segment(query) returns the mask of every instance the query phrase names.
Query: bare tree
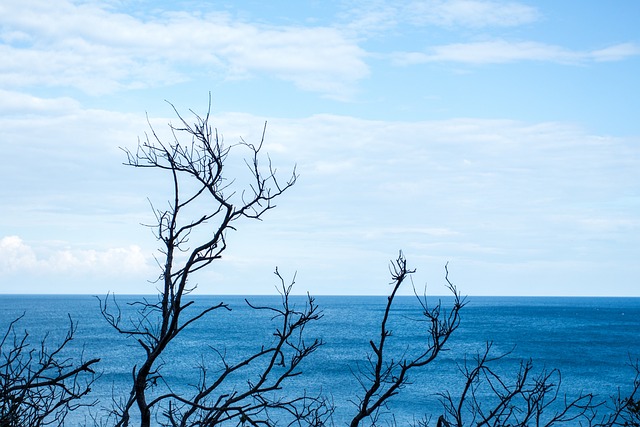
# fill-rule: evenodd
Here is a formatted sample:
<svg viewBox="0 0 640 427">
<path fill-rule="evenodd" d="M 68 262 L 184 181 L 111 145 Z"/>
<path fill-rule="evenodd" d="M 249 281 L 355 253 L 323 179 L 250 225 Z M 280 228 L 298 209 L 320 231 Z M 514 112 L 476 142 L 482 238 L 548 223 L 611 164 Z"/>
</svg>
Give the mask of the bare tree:
<svg viewBox="0 0 640 427">
<path fill-rule="evenodd" d="M 513 427 L 575 425 L 595 427 L 637 426 L 639 420 L 637 397 L 640 387 L 640 369 L 637 362 L 631 364 L 636 375 L 630 391 L 624 399 L 619 394 L 607 400 L 592 393 L 580 393 L 573 398 L 563 393 L 561 372 L 555 369 L 535 373 L 532 360 L 523 360 L 513 377 L 495 369 L 509 353 L 495 355 L 491 353 L 492 343 L 487 343 L 485 348 L 472 359 L 466 359 L 458 368 L 464 385 L 459 395 L 455 398 L 451 390 L 440 391 L 443 413 L 436 418 L 436 427 L 496 427 L 509 426 Z M 394 307 L 394 300 L 400 287 L 415 271 L 408 268 L 404 255 L 400 252 L 399 256 L 390 266 L 392 285 L 379 326 L 381 331 L 378 338 L 369 342 L 372 352 L 367 355 L 366 362 L 354 373 L 363 393 L 355 403 L 357 412 L 350 422 L 351 427 L 366 425 L 374 426 L 379 425 L 390 401 L 410 382 L 409 373 L 435 361 L 460 324 L 460 312 L 466 303 L 449 279 L 448 269 L 445 265 L 445 280 L 454 300 L 447 309 L 440 300 L 430 309 L 426 295 L 418 299 L 423 318 L 429 325 L 422 340 L 423 346 L 417 349 L 403 349 L 399 358 L 388 349 L 392 333 L 389 324 Z M 424 427 L 430 426 L 431 416 L 413 424 Z M 391 418 L 390 424 L 395 425 L 394 413 Z"/>
<path fill-rule="evenodd" d="M 16 327 L 24 315 L 12 321 L 0 341 L 0 426 L 4 427 L 62 425 L 69 412 L 94 403 L 81 401 L 90 391 L 96 376 L 93 367 L 100 359 L 84 360 L 83 354 L 78 361 L 64 353 L 76 331 L 76 324 L 69 318 L 70 324 L 65 336 L 59 344 L 50 346 L 48 336 L 43 337 L 37 346 L 33 346 L 28 332 L 18 333 Z"/>
<path fill-rule="evenodd" d="M 401 359 L 395 360 L 388 355 L 387 342 L 392 335 L 388 322 L 394 306 L 394 300 L 401 285 L 416 270 L 408 269 L 405 256 L 400 252 L 399 256 L 390 266 L 392 288 L 386 304 L 380 324 L 380 334 L 376 341 L 371 339 L 370 343 L 373 353 L 368 354 L 366 365 L 355 374 L 364 394 L 356 403 L 357 412 L 350 423 L 351 427 L 359 426 L 367 418 L 375 426 L 381 410 L 385 409 L 391 398 L 399 393 L 409 380 L 409 372 L 432 363 L 444 348 L 447 342 L 460 323 L 460 311 L 465 304 L 455 286 L 449 281 L 447 268 L 445 266 L 447 286 L 454 298 L 452 306 L 447 310 L 440 301 L 430 309 L 426 296 L 418 299 L 422 309 L 422 314 L 428 325 L 421 347 L 412 354 L 404 354 Z"/>
<path fill-rule="evenodd" d="M 125 149 L 128 165 L 138 168 L 153 168 L 167 171 L 172 180 L 173 194 L 166 208 L 153 208 L 156 217 L 155 234 L 161 245 L 158 263 L 161 271 L 158 279 L 159 293 L 157 301 L 138 301 L 134 303 L 135 315 L 125 320 L 115 299 L 108 297 L 101 301 L 101 312 L 108 323 L 120 333 L 133 338 L 144 351 L 142 359 L 133 366 L 130 396 L 113 411 L 117 426 L 128 426 L 132 415 L 140 419 L 140 426 L 148 427 L 154 422 L 174 426 L 210 426 L 226 422 L 255 425 L 268 425 L 274 411 L 290 415 L 296 422 L 317 425 L 331 412 L 323 399 L 306 395 L 283 398 L 276 393 L 286 381 L 299 375 L 300 364 L 322 344 L 320 340 L 305 341 L 304 336 L 305 325 L 321 317 L 313 298 L 308 297 L 304 308 L 298 308 L 290 303 L 291 285 L 287 286 L 276 269 L 282 300 L 280 307 L 255 306 L 247 302 L 252 309 L 269 314 L 280 321 L 272 342 L 258 346 L 255 352 L 241 360 L 229 361 L 222 350 L 213 349 L 223 367 L 214 374 L 203 364 L 200 368 L 200 380 L 191 396 L 176 393 L 169 387 L 160 387 L 164 382 L 161 357 L 171 343 L 187 328 L 208 314 L 218 310 L 230 310 L 229 306 L 222 302 L 197 310 L 193 309 L 194 300 L 187 296 L 197 286 L 189 282 L 193 274 L 220 258 L 227 247 L 227 235 L 241 219 L 259 219 L 274 206 L 274 200 L 293 185 L 297 178 L 295 169 L 286 181 L 281 183 L 269 158 L 265 167 L 261 163 L 264 138 L 256 145 L 243 141 L 227 146 L 211 126 L 209 112 L 203 117 L 194 113 L 195 123 L 190 125 L 174 107 L 179 121 L 179 126 L 169 125 L 173 136 L 170 142 L 163 142 L 150 124 L 151 131 L 134 152 Z M 246 176 L 229 175 L 227 164 L 231 155 L 245 150 Z M 225 387 L 226 380 L 245 370 L 249 372 L 244 389 Z M 180 137 L 188 137 L 188 142 L 181 142 Z"/>
<path fill-rule="evenodd" d="M 571 425 L 599 427 L 627 426 L 632 414 L 633 400 L 640 388 L 640 378 L 637 364 L 632 365 L 636 374 L 629 397 L 623 400 L 618 396 L 613 396 L 607 401 L 593 393 L 581 393 L 571 398 L 562 391 L 562 377 L 559 370 L 534 372 L 534 366 L 531 360 L 522 361 L 514 378 L 508 378 L 496 372 L 495 365 L 510 353 L 491 355 L 492 343 L 487 343 L 486 348 L 471 360 L 466 360 L 459 368 L 465 383 L 459 396 L 455 399 L 450 390 L 440 393 L 445 413 L 438 421 L 442 427 L 485 426 L 514 426 L 512 427 Z"/>
<path fill-rule="evenodd" d="M 591 423 L 596 418 L 594 410 L 599 405 L 595 404 L 594 394 L 582 394 L 570 400 L 560 399 L 561 374 L 559 370 L 544 371 L 534 375 L 532 360 L 522 361 L 514 380 L 511 380 L 497 373 L 493 365 L 506 357 L 509 353 L 493 356 L 491 352 L 492 344 L 487 342 L 486 348 L 472 360 L 466 360 L 459 368 L 464 381 L 464 386 L 458 399 L 454 398 L 450 390 L 441 393 L 447 421 L 446 425 L 459 427 L 467 425 L 482 426 L 500 426 L 504 425 L 517 426 L 542 425 L 549 426 L 562 423 L 581 422 Z"/>
</svg>

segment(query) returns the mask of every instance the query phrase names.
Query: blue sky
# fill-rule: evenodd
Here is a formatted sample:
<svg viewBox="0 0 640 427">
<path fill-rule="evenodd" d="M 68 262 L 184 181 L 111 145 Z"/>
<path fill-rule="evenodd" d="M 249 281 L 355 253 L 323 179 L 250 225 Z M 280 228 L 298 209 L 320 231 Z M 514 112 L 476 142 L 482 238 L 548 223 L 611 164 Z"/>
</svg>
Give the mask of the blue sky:
<svg viewBox="0 0 640 427">
<path fill-rule="evenodd" d="M 0 5 L 0 211 L 0 293 L 153 293 L 156 243 L 149 229 L 139 225 L 153 220 L 147 197 L 160 205 L 170 196 L 161 175 L 125 167 L 121 147 L 133 148 L 147 129 L 145 113 L 159 132 L 173 119 L 168 99 L 182 111 L 205 112 L 210 91 L 214 123 L 227 142 L 258 139 L 267 120 L 266 148 L 281 172 L 297 165 L 300 181 L 260 223 L 244 223 L 229 238 L 229 249 L 223 260 L 193 279 L 206 294 L 262 294 L 275 292 L 274 267 L 290 277 L 297 271 L 297 291 L 318 294 L 385 294 L 388 289 L 388 263 L 401 248 L 415 269 L 415 286 L 441 295 L 445 263 L 463 295 L 595 295 L 640 296 L 640 29 L 639 1 L 498 1 L 480 0 L 332 1 L 76 1 L 4 0 Z"/>
</svg>

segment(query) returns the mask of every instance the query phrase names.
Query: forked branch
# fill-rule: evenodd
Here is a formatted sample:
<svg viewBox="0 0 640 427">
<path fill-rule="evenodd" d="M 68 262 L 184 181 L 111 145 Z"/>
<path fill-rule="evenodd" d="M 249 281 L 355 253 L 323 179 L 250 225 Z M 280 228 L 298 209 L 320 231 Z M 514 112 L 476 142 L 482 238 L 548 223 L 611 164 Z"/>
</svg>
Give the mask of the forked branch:
<svg viewBox="0 0 640 427">
<path fill-rule="evenodd" d="M 365 419 L 370 418 L 374 425 L 381 409 L 385 408 L 390 399 L 397 394 L 407 382 L 411 371 L 431 363 L 445 347 L 445 345 L 458 326 L 460 321 L 459 313 L 465 303 L 453 284 L 448 280 L 448 270 L 446 278 L 447 285 L 453 296 L 453 305 L 448 309 L 444 309 L 440 300 L 432 309 L 428 306 L 426 297 L 418 299 L 422 308 L 422 314 L 428 322 L 429 327 L 422 341 L 422 347 L 413 354 L 409 355 L 405 354 L 400 360 L 394 360 L 388 353 L 386 346 L 391 333 L 388 327 L 389 317 L 392 311 L 397 292 L 402 284 L 416 270 L 408 269 L 405 256 L 400 252 L 398 258 L 390 264 L 391 282 L 392 289 L 388 298 L 380 325 L 380 334 L 376 342 L 369 341 L 374 355 L 369 357 L 370 363 L 366 371 L 361 371 L 358 380 L 364 391 L 364 395 L 356 402 L 357 412 L 351 421 L 351 427 L 359 426 Z"/>
</svg>

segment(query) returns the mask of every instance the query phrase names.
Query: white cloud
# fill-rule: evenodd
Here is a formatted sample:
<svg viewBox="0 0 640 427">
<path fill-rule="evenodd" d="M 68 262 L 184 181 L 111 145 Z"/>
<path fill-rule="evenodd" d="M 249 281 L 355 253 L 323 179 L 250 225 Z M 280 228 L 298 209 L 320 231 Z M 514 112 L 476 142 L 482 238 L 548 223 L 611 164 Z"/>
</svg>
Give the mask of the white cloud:
<svg viewBox="0 0 640 427">
<path fill-rule="evenodd" d="M 0 239 L 0 273 L 15 272 L 24 269 L 33 269 L 38 263 L 36 256 L 32 249 L 27 245 L 17 236 L 7 236 Z"/>
<path fill-rule="evenodd" d="M 231 20 L 226 14 L 199 15 L 186 13 L 164 13 L 144 21 L 128 15 L 111 12 L 94 5 L 75 5 L 67 1 L 51 2 L 32 0 L 27 2 L 5 2 L 0 7 L 1 40 L 0 55 L 5 59 L 0 65 L 0 76 L 5 83 L 17 86 L 40 85 L 74 87 L 93 94 L 106 93 L 125 88 L 150 87 L 190 79 L 193 72 L 232 78 L 244 78 L 255 73 L 264 73 L 292 82 L 301 89 L 319 92 L 328 96 L 345 97 L 353 84 L 368 74 L 368 66 L 363 62 L 364 52 L 338 30 L 326 27 L 315 28 L 263 26 Z M 189 74 L 182 71 L 186 68 L 192 68 Z"/>
<path fill-rule="evenodd" d="M 516 26 L 532 22 L 538 19 L 538 13 L 535 8 L 521 3 L 513 2 L 474 0 L 424 0 L 411 2 L 407 9 L 409 20 L 415 23 L 436 25 L 448 27 L 459 26 L 478 28 L 504 26 Z"/>
<path fill-rule="evenodd" d="M 70 249 L 59 243 L 53 246 L 49 245 L 38 248 L 34 248 L 26 243 L 19 236 L 5 236 L 0 241 L 0 275 L 19 274 L 42 276 L 65 274 L 75 276 L 79 275 L 83 276 L 118 277 L 130 275 L 136 276 L 150 273 L 149 257 L 145 255 L 140 247 L 135 245 L 118 248 L 108 248 L 103 250 L 87 249 Z"/>
<path fill-rule="evenodd" d="M 517 2 L 474 0 L 414 0 L 402 1 L 358 1 L 349 3 L 350 9 L 344 14 L 348 22 L 346 29 L 360 35 L 367 35 L 389 33 L 393 34 L 398 31 L 400 26 L 412 26 L 416 27 L 433 26 L 443 27 L 449 29 L 457 29 L 461 27 L 475 29 L 485 29 L 489 27 L 509 27 L 522 25 L 536 21 L 540 17 L 536 8 Z"/>
<path fill-rule="evenodd" d="M 0 89 L 0 114 L 6 115 L 36 114 L 40 115 L 53 114 L 63 114 L 67 112 L 78 110 L 80 105 L 77 101 L 69 97 L 47 98 L 43 98 L 24 93 Z"/>
<path fill-rule="evenodd" d="M 591 52 L 590 56 L 596 61 L 617 61 L 622 60 L 628 57 L 640 55 L 640 48 L 637 44 L 631 43 L 624 43 L 615 45 L 602 49 Z"/>
<path fill-rule="evenodd" d="M 558 46 L 535 42 L 512 42 L 504 40 L 493 40 L 481 42 L 459 43 L 432 47 L 427 52 L 400 52 L 393 55 L 394 62 L 398 65 L 407 65 L 434 62 L 452 62 L 472 64 L 493 64 L 508 63 L 520 61 L 538 61 L 571 64 L 577 64 L 592 61 L 615 61 L 640 54 L 640 48 L 632 44 L 615 45 L 604 49 L 593 51 L 573 51 Z"/>
</svg>

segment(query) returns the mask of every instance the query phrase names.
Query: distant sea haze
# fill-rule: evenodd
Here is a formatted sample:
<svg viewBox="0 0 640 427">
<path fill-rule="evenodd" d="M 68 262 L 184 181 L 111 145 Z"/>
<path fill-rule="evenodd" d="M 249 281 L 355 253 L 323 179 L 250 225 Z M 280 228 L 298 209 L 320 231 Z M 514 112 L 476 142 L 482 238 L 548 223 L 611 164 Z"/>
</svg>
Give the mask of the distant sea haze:
<svg viewBox="0 0 640 427">
<path fill-rule="evenodd" d="M 411 375 L 411 383 L 393 400 L 389 409 L 395 413 L 399 425 L 430 414 L 436 417 L 443 412 L 437 394 L 448 390 L 454 396 L 459 394 L 464 382 L 458 368 L 466 356 L 471 357 L 485 348 L 486 342 L 493 342 L 493 354 L 512 352 L 499 362 L 498 368 L 506 379 L 515 379 L 520 360 L 532 358 L 537 370 L 559 368 L 562 373 L 562 390 L 570 396 L 583 392 L 593 392 L 604 398 L 630 388 L 634 373 L 627 363 L 640 357 L 640 298 L 476 297 L 470 297 L 461 312 L 461 326 L 454 334 L 446 351 L 430 366 Z M 112 391 L 126 398 L 130 384 L 132 366 L 141 358 L 141 349 L 136 343 L 117 334 L 101 317 L 97 299 L 89 296 L 1 295 L 0 300 L 0 324 L 4 333 L 10 321 L 25 313 L 17 328 L 18 332 L 28 330 L 34 344 L 49 331 L 51 343 L 63 336 L 69 324 L 67 313 L 79 324 L 71 353 L 84 350 L 86 357 L 100 357 L 101 361 L 98 370 L 102 373 L 90 397 L 101 400 L 94 412 L 111 405 Z M 371 349 L 368 341 L 377 337 L 386 297 L 340 297 L 322 296 L 315 299 L 325 315 L 307 331 L 309 339 L 319 337 L 326 343 L 301 367 L 304 374 L 296 379 L 292 389 L 322 392 L 332 397 L 336 405 L 335 421 L 337 426 L 355 412 L 351 402 L 361 391 L 353 373 L 362 368 Z M 198 365 L 204 360 L 213 370 L 219 360 L 209 345 L 225 352 L 230 361 L 252 353 L 271 340 L 274 327 L 267 313 L 248 309 L 243 296 L 195 296 L 196 305 L 201 307 L 223 301 L 231 306 L 232 311 L 215 311 L 179 336 L 163 359 L 163 374 L 178 390 L 198 382 Z M 392 335 L 389 340 L 389 348 L 397 357 L 423 343 L 425 326 L 421 321 L 421 309 L 414 297 L 399 297 L 389 325 Z M 279 305 L 280 296 L 248 296 L 247 300 L 259 305 Z M 69 425 L 74 425 L 87 414 L 80 411 L 69 418 Z M 119 299 L 123 306 L 133 298 L 127 295 Z M 304 304 L 304 297 L 291 297 L 296 304 Z M 451 300 L 442 298 L 445 308 Z"/>
</svg>

